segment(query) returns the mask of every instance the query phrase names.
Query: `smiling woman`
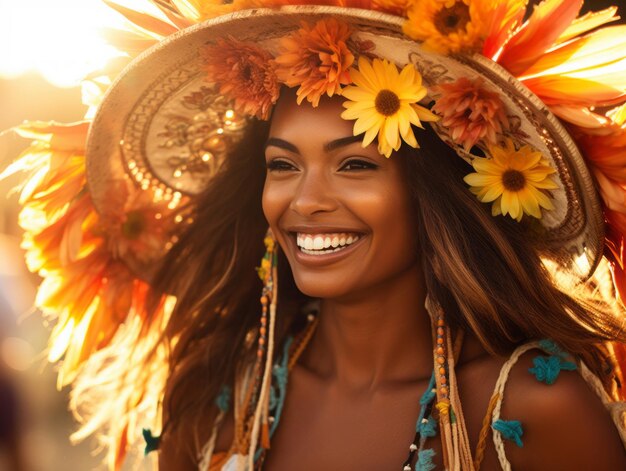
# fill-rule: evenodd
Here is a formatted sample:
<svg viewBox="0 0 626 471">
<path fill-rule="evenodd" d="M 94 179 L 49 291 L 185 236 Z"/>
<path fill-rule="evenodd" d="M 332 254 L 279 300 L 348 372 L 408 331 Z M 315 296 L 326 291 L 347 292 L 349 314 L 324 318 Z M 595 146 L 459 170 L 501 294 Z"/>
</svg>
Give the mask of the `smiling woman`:
<svg viewBox="0 0 626 471">
<path fill-rule="evenodd" d="M 143 29 L 183 29 L 133 61 L 110 87 L 90 125 L 21 127 L 22 133 L 42 139 L 18 164 L 39 171 L 24 191 L 25 221 L 31 265 L 47 277 L 39 296 L 44 307 L 60 311 L 50 350 L 55 360 L 65 355 L 60 381 L 76 385 L 72 405 L 85 422 L 81 436 L 105 426 L 112 468 L 118 468 L 136 435 L 135 424 L 161 428 L 159 436 L 145 428 L 146 453 L 158 449 L 161 469 L 272 470 L 340 470 L 615 469 L 626 469 L 626 424 L 622 368 L 626 365 L 624 322 L 623 197 L 619 155 L 624 150 L 626 74 L 614 75 L 615 64 L 624 64 L 623 29 L 588 32 L 614 19 L 615 9 L 576 19 L 582 2 L 545 1 L 524 24 L 524 0 L 419 0 L 409 3 L 379 0 L 342 2 L 342 6 L 284 6 L 227 13 L 256 3 L 156 2 L 170 23 L 117 7 Z M 588 81 L 588 94 L 581 94 L 579 80 Z M 591 176 L 598 178 L 602 204 Z"/>
<path fill-rule="evenodd" d="M 154 283 L 157 288 L 175 285 L 185 277 L 171 267 L 214 266 L 218 252 L 239 253 L 237 259 L 224 258 L 214 274 L 226 273 L 243 282 L 243 267 L 256 264 L 254 234 L 262 234 L 266 220 L 281 249 L 276 277 L 270 282 L 280 286 L 275 342 L 286 349 L 274 368 L 278 391 L 268 410 L 270 448 L 267 441 L 260 447 L 266 469 L 388 469 L 416 459 L 417 453 L 434 466 L 445 468 L 445 449 L 423 428 L 411 445 L 415 421 L 434 419 L 415 401 L 432 387 L 432 351 L 445 374 L 438 387 L 450 394 L 448 364 L 442 357 L 447 347 L 438 331 L 449 328 L 464 343 L 455 353 L 458 399 L 454 413 L 464 414 L 468 447 L 478 450 L 479 460 L 465 466 L 498 469 L 498 448 L 484 440 L 483 422 L 502 393 L 494 393 L 499 375 L 515 347 L 531 340 L 534 332 L 554 340 L 595 369 L 602 367 L 604 354 L 588 343 L 591 335 L 580 327 L 582 323 L 606 330 L 614 321 L 599 302 L 583 305 L 556 289 L 526 232 L 511 218 L 493 218 L 463 184 L 463 177 L 472 169 L 431 131 L 414 130 L 423 146 L 419 151 L 404 147 L 390 159 L 381 155 L 375 142 L 365 147 L 351 135 L 351 124 L 341 118 L 342 98 L 321 98 L 318 108 L 297 104 L 296 94 L 285 89 L 274 108 L 269 128 L 259 124 L 232 156 L 204 195 L 196 221 L 165 261 L 168 267 Z M 513 467 L 577 466 L 583 463 L 608 469 L 624 462 L 624 451 L 611 420 L 581 378 L 563 376 L 558 387 L 548 387 L 524 371 L 536 370 L 539 379 L 543 358 L 560 358 L 559 368 L 569 370 L 570 358 L 549 348 L 545 357 L 528 349 L 541 347 L 532 343 L 515 352 L 526 366 L 513 369 L 503 416 L 523 420 L 524 428 L 510 436 L 511 440 L 526 431 L 523 454 L 507 446 L 506 453 Z M 248 405 L 235 403 L 234 413 L 208 405 L 208 413 L 180 420 L 198 420 L 201 440 L 211 444 L 201 455 L 211 468 L 231 469 L 246 450 L 246 434 L 238 422 Z M 237 370 L 238 345 L 219 343 L 251 328 L 262 347 L 269 341 L 268 321 L 244 316 L 248 308 L 231 305 L 248 299 L 246 293 L 224 290 L 231 314 L 219 320 L 212 347 L 225 349 L 199 368 L 215 372 Z M 191 369 L 183 376 L 171 376 L 164 411 L 180 410 L 196 388 L 205 390 L 207 402 L 221 396 L 211 378 L 199 379 L 199 370 Z M 602 461 L 593 453 L 579 453 L 571 462 L 567 451 L 573 437 L 561 431 L 555 441 L 553 425 L 569 421 L 579 439 L 583 422 L 595 424 L 584 438 L 604 448 Z M 165 469 L 194 461 L 180 456 L 180 443 L 190 443 L 189 430 L 171 428 L 162 436 L 160 461 Z M 233 239 L 208 248 L 206 234 L 219 230 L 214 215 L 229 212 L 236 219 L 238 212 L 248 223 Z M 437 323 L 433 342 L 427 296 L 445 308 L 446 323 Z M 198 311 L 215 310 L 214 301 L 199 290 L 186 296 L 202 296 Z M 210 431 L 199 424 L 213 422 L 217 413 L 221 426 L 211 440 Z M 266 170 L 264 180 L 256 165 L 264 158 Z M 584 405 L 583 411 L 571 418 L 570 408 Z M 278 373 L 282 360 L 288 365 L 282 380 Z M 188 457 L 200 453 L 199 448 L 191 448 Z M 212 254 L 205 263 L 192 262 Z M 217 284 L 209 278 L 199 285 Z M 225 357 L 236 363 L 224 364 Z"/>
<path fill-rule="evenodd" d="M 404 271 L 416 263 L 417 249 L 414 234 L 414 222 L 400 160 L 382 157 L 375 146 L 364 147 L 352 135 L 352 124 L 340 118 L 343 101 L 337 98 L 322 100 L 318 108 L 297 106 L 294 94 L 285 93 L 275 108 L 265 153 L 267 172 L 262 201 L 265 216 L 291 267 L 296 284 L 307 295 L 318 298 L 338 298 L 370 289 L 393 275 Z"/>
</svg>

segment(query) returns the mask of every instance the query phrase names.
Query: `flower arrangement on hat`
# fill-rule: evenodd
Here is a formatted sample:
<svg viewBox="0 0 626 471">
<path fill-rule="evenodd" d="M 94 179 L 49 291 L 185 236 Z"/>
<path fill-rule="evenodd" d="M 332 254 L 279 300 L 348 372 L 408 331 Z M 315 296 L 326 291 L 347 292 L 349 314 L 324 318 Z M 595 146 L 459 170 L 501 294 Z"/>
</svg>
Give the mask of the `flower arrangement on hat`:
<svg viewBox="0 0 626 471">
<path fill-rule="evenodd" d="M 108 31 L 109 40 L 124 54 L 85 80 L 85 96 L 93 117 L 113 79 L 137 56 L 174 33 L 219 16 L 248 8 L 314 4 L 369 9 L 401 17 L 401 31 L 428 51 L 446 56 L 480 55 L 505 69 L 558 117 L 579 145 L 600 191 L 607 223 L 606 252 L 618 291 L 626 296 L 624 241 L 626 230 L 626 178 L 622 163 L 626 145 L 626 26 L 606 27 L 618 17 L 616 8 L 579 16 L 582 0 L 547 0 L 539 4 L 525 21 L 527 0 L 329 0 L 320 2 L 237 0 L 233 2 L 187 0 L 151 1 L 159 16 L 136 12 L 115 2 L 107 2 L 134 23 L 127 31 Z M 402 146 L 420 147 L 414 130 L 429 122 L 474 170 L 464 177 L 471 193 L 491 207 L 492 214 L 517 220 L 542 219 L 555 208 L 559 171 L 547 155 L 529 144 L 510 115 L 502 95 L 482 77 L 461 77 L 434 83 L 412 63 L 397 63 L 359 39 L 347 24 L 328 16 L 283 35 L 274 50 L 226 35 L 197 49 L 206 83 L 216 84 L 218 92 L 231 100 L 234 112 L 255 119 L 269 120 L 282 86 L 296 88 L 299 104 L 316 107 L 324 95 L 345 97 L 343 118 L 353 122 L 354 135 L 363 135 L 363 146 L 376 142 L 380 153 L 389 157 Z M 85 154 L 89 121 L 68 126 L 25 124 L 17 132 L 37 142 L 2 175 L 23 171 L 33 174 L 21 195 L 24 240 L 29 268 L 45 277 L 38 296 L 38 306 L 58 320 L 50 341 L 50 361 L 65 358 L 59 376 L 59 386 L 71 383 L 94 355 L 110 346 L 115 336 L 123 336 L 139 350 L 150 350 L 168 317 L 172 305 L 164 301 L 150 318 L 145 316 L 149 281 L 139 276 L 137 268 L 156 264 L 173 243 L 187 220 L 185 208 L 194 198 L 174 191 L 173 199 L 163 199 L 158 186 L 146 188 L 134 181 L 118 189 L 116 211 L 103 213 L 85 178 Z M 121 419 L 112 425 L 111 467 L 119 468 L 133 435 L 130 425 L 158 398 L 168 372 L 158 371 L 150 380 L 137 385 L 137 390 L 117 398 Z M 145 172 L 135 169 L 132 177 L 141 180 Z"/>
<path fill-rule="evenodd" d="M 434 88 L 437 98 L 431 110 L 420 104 L 428 95 L 420 73 L 413 64 L 407 64 L 401 70 L 389 60 L 360 55 L 355 65 L 355 55 L 359 51 L 351 52 L 351 28 L 331 17 L 311 25 L 304 23 L 299 30 L 281 39 L 279 51 L 275 58 L 256 45 L 231 38 L 203 48 L 202 55 L 210 59 L 207 66 L 207 81 L 219 84 L 219 90 L 233 101 L 236 112 L 268 120 L 271 108 L 278 98 L 280 85 L 297 88 L 298 104 L 306 101 L 316 108 L 322 95 L 345 97 L 343 118 L 354 121 L 354 135 L 363 135 L 363 147 L 377 140 L 379 152 L 389 158 L 404 143 L 416 149 L 419 145 L 412 127 L 424 128 L 422 122 L 435 122 L 441 119 L 440 126 L 447 129 L 450 137 L 467 151 L 480 143 L 490 159 L 471 159 L 477 173 L 465 178 L 481 201 L 493 203 L 493 215 L 508 215 L 520 222 L 524 215 L 541 218 L 541 208 L 548 210 L 553 208 L 548 190 L 559 188 L 550 177 L 555 171 L 541 154 L 527 145 L 521 145 L 519 149 L 506 136 L 509 126 L 504 104 L 497 93 L 488 90 L 480 78 L 473 80 L 461 77 L 452 83 L 443 83 Z M 447 15 L 458 14 L 469 7 L 463 2 Z M 468 49 L 475 39 L 457 38 Z"/>
</svg>

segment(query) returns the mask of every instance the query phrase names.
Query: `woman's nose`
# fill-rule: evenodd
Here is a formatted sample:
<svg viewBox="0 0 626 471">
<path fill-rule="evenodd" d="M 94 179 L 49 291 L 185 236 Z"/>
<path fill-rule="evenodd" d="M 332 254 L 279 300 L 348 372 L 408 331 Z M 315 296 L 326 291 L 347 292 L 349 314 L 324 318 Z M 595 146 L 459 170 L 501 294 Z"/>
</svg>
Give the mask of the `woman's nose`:
<svg viewBox="0 0 626 471">
<path fill-rule="evenodd" d="M 329 212 L 335 210 L 337 206 L 337 202 L 334 196 L 334 192 L 332 188 L 332 184 L 327 177 L 318 172 L 305 172 L 300 180 L 296 191 L 290 203 L 290 209 L 303 216 L 309 216 L 318 212 Z"/>
</svg>

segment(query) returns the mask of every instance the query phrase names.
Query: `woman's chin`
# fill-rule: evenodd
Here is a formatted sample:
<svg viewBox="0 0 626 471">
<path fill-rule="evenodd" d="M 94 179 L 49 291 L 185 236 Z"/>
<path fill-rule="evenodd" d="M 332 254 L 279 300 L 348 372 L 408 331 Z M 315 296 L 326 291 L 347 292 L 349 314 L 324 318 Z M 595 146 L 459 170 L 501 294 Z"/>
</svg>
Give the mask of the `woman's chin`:
<svg viewBox="0 0 626 471">
<path fill-rule="evenodd" d="M 343 297 L 349 295 L 354 291 L 353 287 L 349 286 L 346 279 L 329 276 L 299 277 L 294 273 L 294 280 L 300 292 L 307 296 L 312 298 L 329 299 L 334 299 Z"/>
</svg>

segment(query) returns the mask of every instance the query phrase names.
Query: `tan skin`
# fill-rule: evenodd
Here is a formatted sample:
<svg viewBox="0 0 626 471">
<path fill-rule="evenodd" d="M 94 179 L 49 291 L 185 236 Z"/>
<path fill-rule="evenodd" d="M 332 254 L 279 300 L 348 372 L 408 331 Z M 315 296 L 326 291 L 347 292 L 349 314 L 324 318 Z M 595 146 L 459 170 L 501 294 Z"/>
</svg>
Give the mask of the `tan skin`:
<svg viewBox="0 0 626 471">
<path fill-rule="evenodd" d="M 296 470 L 400 470 L 406 458 L 419 411 L 419 399 L 427 385 L 432 371 L 432 346 L 430 321 L 424 307 L 425 293 L 421 263 L 411 227 L 415 223 L 398 159 L 381 157 L 374 144 L 364 149 L 352 137 L 352 123 L 340 119 L 341 99 L 324 99 L 318 108 L 296 104 L 294 95 L 286 94 L 274 110 L 266 154 L 268 169 L 263 196 L 263 211 L 290 264 L 298 288 L 307 295 L 321 299 L 319 325 L 308 347 L 290 374 L 285 408 L 263 468 L 271 471 Z M 525 354 L 510 375 L 501 417 L 521 420 L 525 429 L 523 449 L 507 442 L 507 455 L 513 469 L 532 470 L 558 469 L 603 470 L 626 469 L 626 455 L 614 426 L 599 400 L 577 373 L 564 371 L 552 387 L 540 383 L 527 372 L 537 351 Z M 487 406 L 504 359 L 490 356 L 472 336 L 467 334 L 457 367 L 459 389 L 472 449 L 476 445 Z M 300 258 L 293 232 L 359 232 L 360 240 L 343 256 L 327 263 Z M 163 442 L 159 461 L 161 469 L 197 469 L 174 443 Z M 218 436 L 216 451 L 228 451 L 233 438 L 233 418 L 229 417 Z M 482 466 L 483 470 L 501 470 L 490 436 Z M 426 444 L 437 451 L 434 463 L 443 470 L 438 436 Z"/>
</svg>

